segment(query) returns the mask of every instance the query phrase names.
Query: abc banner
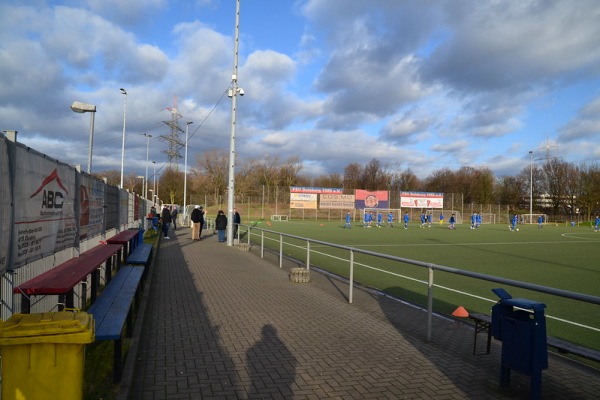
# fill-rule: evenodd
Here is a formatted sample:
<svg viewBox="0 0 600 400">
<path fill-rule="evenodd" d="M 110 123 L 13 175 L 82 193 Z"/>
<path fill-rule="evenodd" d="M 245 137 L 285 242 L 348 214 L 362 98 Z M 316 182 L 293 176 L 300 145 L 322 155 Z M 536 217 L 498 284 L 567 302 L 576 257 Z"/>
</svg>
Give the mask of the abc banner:
<svg viewBox="0 0 600 400">
<path fill-rule="evenodd" d="M 16 169 L 19 173 L 19 178 L 14 184 L 14 215 L 13 252 L 14 266 L 17 267 L 55 252 L 76 245 L 77 231 L 77 223 L 75 212 L 76 185 L 75 181 L 76 171 L 72 168 L 32 152 L 23 147 L 16 147 Z"/>
<path fill-rule="evenodd" d="M 372 192 L 364 190 L 355 190 L 355 209 L 374 208 L 388 208 L 389 201 L 388 198 L 388 191 L 376 191 Z"/>
<path fill-rule="evenodd" d="M 104 225 L 104 212 L 105 184 L 99 180 L 87 175 L 81 174 L 80 178 L 81 182 L 79 189 L 80 215 L 80 240 L 97 236 L 102 234 Z"/>
<path fill-rule="evenodd" d="M 317 209 L 317 194 L 313 193 L 290 193 L 290 208 L 297 209 Z"/>
<path fill-rule="evenodd" d="M 350 210 L 354 209 L 355 199 L 355 195 L 339 194 L 320 194 L 319 199 L 320 200 L 319 205 L 319 209 L 339 209 Z"/>
<path fill-rule="evenodd" d="M 4 273 L 8 267 L 12 223 L 11 222 L 12 213 L 11 202 L 11 187 L 9 177 L 9 171 L 7 145 L 5 140 L 0 139 L 0 275 Z"/>
<path fill-rule="evenodd" d="M 418 208 L 439 209 L 443 209 L 443 199 L 444 195 L 443 193 L 425 192 L 400 192 L 401 202 L 401 208 Z"/>
</svg>

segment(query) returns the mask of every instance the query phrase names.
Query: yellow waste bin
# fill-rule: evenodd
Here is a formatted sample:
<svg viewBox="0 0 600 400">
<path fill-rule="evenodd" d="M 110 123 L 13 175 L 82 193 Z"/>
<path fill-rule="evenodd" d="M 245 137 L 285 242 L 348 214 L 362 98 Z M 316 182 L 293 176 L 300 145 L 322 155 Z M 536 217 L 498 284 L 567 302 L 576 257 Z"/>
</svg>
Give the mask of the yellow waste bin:
<svg viewBox="0 0 600 400">
<path fill-rule="evenodd" d="M 30 314 L 16 314 L 4 322 L 0 322 L 0 350 L 2 354 L 2 400 L 70 399 L 82 399 L 83 384 L 85 345 L 94 341 L 94 329 L 93 318 L 89 313 L 70 311 Z"/>
</svg>

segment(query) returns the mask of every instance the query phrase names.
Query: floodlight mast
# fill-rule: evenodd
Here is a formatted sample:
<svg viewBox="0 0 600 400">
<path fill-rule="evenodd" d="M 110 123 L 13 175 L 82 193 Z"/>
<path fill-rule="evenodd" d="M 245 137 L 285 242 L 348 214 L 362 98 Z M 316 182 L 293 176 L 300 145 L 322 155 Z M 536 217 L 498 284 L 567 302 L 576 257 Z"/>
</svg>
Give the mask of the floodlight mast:
<svg viewBox="0 0 600 400">
<path fill-rule="evenodd" d="M 234 42 L 234 48 L 233 69 L 231 87 L 231 126 L 230 147 L 229 170 L 228 203 L 228 208 L 227 213 L 228 217 L 227 232 L 227 246 L 233 246 L 234 240 L 233 236 L 234 232 L 234 217 L 233 210 L 234 206 L 235 184 L 235 146 L 236 124 L 236 103 L 237 95 L 241 94 L 238 89 L 237 85 L 238 73 L 238 60 L 239 38 L 240 0 L 236 0 L 236 7 L 235 29 Z"/>
</svg>

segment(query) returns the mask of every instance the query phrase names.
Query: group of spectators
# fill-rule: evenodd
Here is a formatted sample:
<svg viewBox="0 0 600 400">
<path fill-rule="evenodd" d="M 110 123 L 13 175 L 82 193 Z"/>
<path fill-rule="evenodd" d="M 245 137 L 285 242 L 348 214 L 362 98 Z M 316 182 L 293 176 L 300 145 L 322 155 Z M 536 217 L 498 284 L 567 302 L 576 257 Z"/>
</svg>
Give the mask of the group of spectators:
<svg viewBox="0 0 600 400">
<path fill-rule="evenodd" d="M 206 226 L 205 211 L 202 206 L 196 205 L 190 215 L 192 234 L 192 240 L 197 241 L 202 241 L 202 232 Z M 164 205 L 160 215 L 161 227 L 164 239 L 171 239 L 168 235 L 170 225 L 173 224 L 173 230 L 177 230 L 177 219 L 178 211 L 176 206 L 170 206 Z M 226 242 L 226 232 L 228 220 L 223 210 L 219 210 L 215 219 L 215 229 L 217 232 L 219 242 Z M 235 207 L 233 210 L 234 225 L 233 230 L 233 237 L 237 236 L 238 225 L 241 223 L 241 216 Z M 157 215 L 156 210 L 152 208 L 151 214 Z"/>
</svg>

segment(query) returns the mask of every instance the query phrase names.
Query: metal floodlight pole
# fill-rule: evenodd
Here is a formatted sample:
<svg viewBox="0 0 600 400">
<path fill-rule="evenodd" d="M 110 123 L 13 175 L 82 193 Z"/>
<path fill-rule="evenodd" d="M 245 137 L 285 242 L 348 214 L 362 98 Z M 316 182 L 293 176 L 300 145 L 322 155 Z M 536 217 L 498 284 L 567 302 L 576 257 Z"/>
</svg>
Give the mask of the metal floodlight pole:
<svg viewBox="0 0 600 400">
<path fill-rule="evenodd" d="M 93 141 L 96 106 L 94 105 L 75 101 L 71 106 L 72 111 L 79 113 L 83 113 L 90 112 L 90 128 L 89 139 L 88 162 L 88 167 L 87 172 L 91 175 L 92 163 Z"/>
<path fill-rule="evenodd" d="M 532 220 L 533 200 L 533 160 L 532 155 L 533 157 L 533 151 L 529 151 L 530 159 L 530 224 L 534 222 Z"/>
<path fill-rule="evenodd" d="M 188 168 L 187 164 L 188 152 L 188 141 L 189 137 L 188 135 L 189 129 L 189 125 L 193 123 L 192 121 L 188 121 L 186 124 L 186 133 L 185 144 L 184 167 L 184 189 L 183 210 L 184 219 L 186 215 L 187 195 L 187 176 Z"/>
<path fill-rule="evenodd" d="M 244 90 L 240 91 L 237 86 L 238 60 L 239 38 L 240 0 L 236 0 L 236 7 L 235 29 L 234 44 L 234 52 L 233 69 L 231 91 L 231 127 L 230 148 L 229 171 L 228 202 L 228 213 L 227 236 L 227 246 L 233 246 L 234 220 L 233 210 L 234 206 L 235 182 L 235 146 L 236 124 L 236 101 L 238 93 L 242 95 Z"/>
<path fill-rule="evenodd" d="M 127 100 L 127 92 L 124 88 L 120 88 L 120 92 L 124 95 L 124 99 L 123 120 L 122 143 L 121 165 L 120 178 L 120 188 L 123 189 L 124 179 L 124 168 L 125 148 L 125 144 L 126 122 Z"/>
<path fill-rule="evenodd" d="M 144 135 L 147 139 L 147 155 L 146 162 L 145 179 L 144 196 L 147 200 L 148 184 L 148 170 L 149 164 L 148 166 L 149 160 L 149 144 L 150 140 L 152 137 L 152 135 L 144 133 Z"/>
<path fill-rule="evenodd" d="M 152 161 L 153 165 L 153 199 L 155 195 L 156 197 L 156 162 L 154 161 Z M 154 199 L 153 202 L 154 203 L 155 203 Z"/>
</svg>

